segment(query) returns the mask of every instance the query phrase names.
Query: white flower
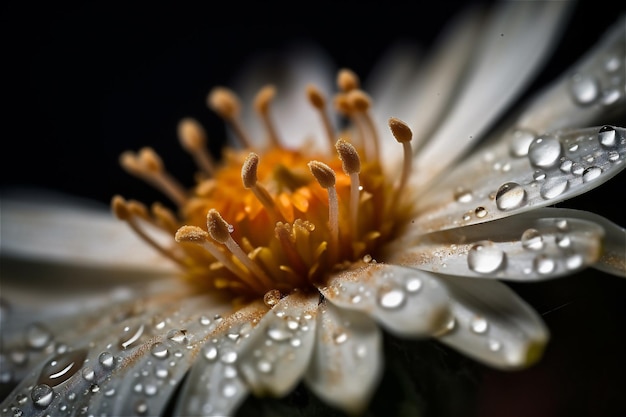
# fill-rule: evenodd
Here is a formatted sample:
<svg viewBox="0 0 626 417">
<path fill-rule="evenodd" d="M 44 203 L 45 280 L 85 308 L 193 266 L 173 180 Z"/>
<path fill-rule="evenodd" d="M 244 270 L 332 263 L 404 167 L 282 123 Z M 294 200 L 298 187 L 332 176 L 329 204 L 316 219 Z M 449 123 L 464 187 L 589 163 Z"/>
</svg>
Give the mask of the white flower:
<svg viewBox="0 0 626 417">
<path fill-rule="evenodd" d="M 187 191 L 169 173 L 151 148 L 121 155 L 122 167 L 163 191 L 177 207 L 176 212 L 160 204 L 150 207 L 115 195 L 111 205 L 120 222 L 82 205 L 42 205 L 9 197 L 3 201 L 2 234 L 3 275 L 34 273 L 33 269 L 12 271 L 11 256 L 32 256 L 61 264 L 38 272 L 59 291 L 72 293 L 50 305 L 41 305 L 36 281 L 21 287 L 11 280 L 3 290 L 2 337 L 2 382 L 18 384 L 0 406 L 1 415 L 160 415 L 176 389 L 175 415 L 232 415 L 248 394 L 283 397 L 302 381 L 325 402 L 351 413 L 363 412 L 379 382 L 383 365 L 382 330 L 406 338 L 434 338 L 476 360 L 499 369 L 521 369 L 538 361 L 549 338 L 541 317 L 500 280 L 526 282 L 562 277 L 590 266 L 618 276 L 626 276 L 626 230 L 593 213 L 547 207 L 590 190 L 618 174 L 626 165 L 626 129 L 604 123 L 625 112 L 623 19 L 573 68 L 493 130 L 492 126 L 525 87 L 549 52 L 568 2 L 515 2 L 502 4 L 481 24 L 471 13 L 458 22 L 423 72 L 403 75 L 405 51 L 390 55 L 366 94 L 357 76 L 348 70 L 339 70 L 334 104 L 350 126 L 341 130 L 329 111 L 328 78 L 307 84 L 324 73 L 316 55 L 295 56 L 295 76 L 268 81 L 250 77 L 241 102 L 228 88 L 213 89 L 207 104 L 227 121 L 234 136 L 218 163 L 207 152 L 203 128 L 193 119 L 184 119 L 178 127 L 182 145 L 198 163 L 197 184 Z M 94 288 L 80 285 L 85 294 L 73 290 L 77 280 L 88 280 Z M 42 281 L 41 290 L 49 301 L 53 289 Z M 255 113 L 247 114 L 247 105 L 254 102 Z"/>
</svg>

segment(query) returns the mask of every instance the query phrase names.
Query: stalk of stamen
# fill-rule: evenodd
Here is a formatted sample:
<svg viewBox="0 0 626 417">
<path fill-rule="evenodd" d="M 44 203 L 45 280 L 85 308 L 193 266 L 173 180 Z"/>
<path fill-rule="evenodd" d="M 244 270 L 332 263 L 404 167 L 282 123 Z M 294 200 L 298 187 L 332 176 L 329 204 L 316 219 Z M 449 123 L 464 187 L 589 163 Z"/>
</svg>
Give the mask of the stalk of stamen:
<svg viewBox="0 0 626 417">
<path fill-rule="evenodd" d="M 185 225 L 179 228 L 175 235 L 175 240 L 178 242 L 188 242 L 196 244 L 202 247 L 227 269 L 231 272 L 243 283 L 249 287 L 254 291 L 263 293 L 264 289 L 260 284 L 260 283 L 250 278 L 228 257 L 213 243 L 209 239 L 209 233 L 198 227 Z"/>
<path fill-rule="evenodd" d="M 161 160 L 153 149 L 147 147 L 141 149 L 137 155 L 129 151 L 122 153 L 120 157 L 120 164 L 127 172 L 138 177 L 151 184 L 170 198 L 175 203 L 179 206 L 183 206 L 186 203 L 187 199 L 184 189 L 178 182 L 165 171 L 163 164 Z"/>
<path fill-rule="evenodd" d="M 267 132 L 269 141 L 273 147 L 280 148 L 280 141 L 275 127 L 269 112 L 271 103 L 276 93 L 275 86 L 269 85 L 262 88 L 255 97 L 254 106 L 256 110 L 259 114 Z"/>
<path fill-rule="evenodd" d="M 239 120 L 240 106 L 238 98 L 231 90 L 224 87 L 216 87 L 210 92 L 207 100 L 208 106 L 224 119 L 229 124 L 245 148 L 250 148 L 252 143 L 248 135 Z"/>
<path fill-rule="evenodd" d="M 207 224 L 209 235 L 218 242 L 224 244 L 243 265 L 254 275 L 261 280 L 266 288 L 272 288 L 274 284 L 273 285 L 272 281 L 260 267 L 254 263 L 235 241 L 230 234 L 232 230 L 232 226 L 227 223 L 222 217 L 217 210 L 211 208 L 207 214 Z"/>
<path fill-rule="evenodd" d="M 269 193 L 257 180 L 257 174 L 259 158 L 257 154 L 253 153 L 250 153 L 242 165 L 241 175 L 243 184 L 246 189 L 250 189 L 265 208 L 273 219 L 274 221 L 283 220 L 282 216 L 278 211 L 274 202 L 274 201 Z"/>
<path fill-rule="evenodd" d="M 291 266 L 299 272 L 297 275 L 300 279 L 300 284 L 307 285 L 306 276 L 307 267 L 298 253 L 294 244 L 295 240 L 291 227 L 289 224 L 278 222 L 275 227 L 275 236 L 280 243 Z"/>
<path fill-rule="evenodd" d="M 368 160 L 373 161 L 378 161 L 380 153 L 379 136 L 374 122 L 369 111 L 371 107 L 371 100 L 366 93 L 358 89 L 353 89 L 348 94 L 348 98 L 356 112 L 360 115 L 365 126 L 362 130 L 369 132 L 371 136 L 371 140 L 364 142 L 366 150 L 369 148 L 368 144 L 371 144 L 374 148 L 369 150 Z"/>
<path fill-rule="evenodd" d="M 413 154 L 410 142 L 412 139 L 412 132 L 406 123 L 405 123 L 399 119 L 391 117 L 389 120 L 388 124 L 393 135 L 396 140 L 403 145 L 403 166 L 400 179 L 395 191 L 393 202 L 394 205 L 401 194 L 405 186 L 412 168 Z"/>
<path fill-rule="evenodd" d="M 187 267 L 183 260 L 176 256 L 172 251 L 162 247 L 149 235 L 142 229 L 136 220 L 137 215 L 133 212 L 135 211 L 120 195 L 116 195 L 112 198 L 111 207 L 114 214 L 118 219 L 126 222 L 136 234 L 150 246 L 152 247 L 161 254 L 171 260 L 183 267 Z"/>
<path fill-rule="evenodd" d="M 307 88 L 307 96 L 310 102 L 320 115 L 329 144 L 332 148 L 335 138 L 334 131 L 329 117 L 326 111 L 326 99 L 318 89 L 312 85 L 308 85 Z"/>
<path fill-rule="evenodd" d="M 208 176 L 212 176 L 215 170 L 215 164 L 206 147 L 207 139 L 206 132 L 198 122 L 191 118 L 184 118 L 179 122 L 178 129 L 178 134 L 181 145 L 194 159 L 199 168 Z"/>
<path fill-rule="evenodd" d="M 335 187 L 336 179 L 334 171 L 327 165 L 318 161 L 310 161 L 308 165 L 311 172 L 320 185 L 327 190 L 329 203 L 329 224 L 331 252 L 331 263 L 335 263 L 334 255 L 339 248 L 338 245 L 339 227 L 338 222 L 338 195 Z"/>
<path fill-rule="evenodd" d="M 354 146 L 342 139 L 339 139 L 335 145 L 337 151 L 342 162 L 342 166 L 344 173 L 350 177 L 350 218 L 352 234 L 354 238 L 358 238 L 357 234 L 358 230 L 358 217 L 359 195 L 360 182 L 359 178 L 360 168 L 361 168 L 359 155 Z"/>
</svg>

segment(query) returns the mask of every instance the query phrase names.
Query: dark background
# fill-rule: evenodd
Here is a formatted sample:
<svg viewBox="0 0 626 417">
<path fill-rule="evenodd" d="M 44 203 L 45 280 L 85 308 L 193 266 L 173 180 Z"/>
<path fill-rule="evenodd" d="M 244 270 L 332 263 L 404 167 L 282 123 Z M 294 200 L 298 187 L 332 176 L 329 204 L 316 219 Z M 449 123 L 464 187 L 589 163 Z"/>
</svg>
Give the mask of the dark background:
<svg viewBox="0 0 626 417">
<path fill-rule="evenodd" d="M 223 124 L 205 105 L 206 94 L 214 84 L 229 84 L 234 72 L 255 52 L 280 48 L 287 40 L 310 39 L 324 47 L 339 66 L 353 68 L 363 79 L 390 42 L 405 37 L 429 44 L 444 23 L 466 2 L 456 0 L 410 4 L 296 3 L 277 6 L 267 3 L 210 6 L 92 3 L 75 6 L 64 5 L 4 4 L 0 18 L 3 75 L 2 148 L 0 159 L 2 186 L 27 185 L 54 189 L 108 203 L 115 193 L 149 202 L 162 197 L 122 171 L 117 162 L 120 152 L 151 144 L 164 158 L 169 171 L 189 185 L 196 166 L 176 142 L 176 124 L 181 117 L 194 116 L 207 128 L 215 151 L 224 132 Z M 436 344 L 404 343 L 391 338 L 387 341 L 390 365 L 370 411 L 377 415 L 395 414 L 412 407 L 401 405 L 403 401 L 413 403 L 428 416 L 625 416 L 626 368 L 626 280 L 591 271 L 553 282 L 514 287 L 543 315 L 554 336 L 542 362 L 530 370 L 508 374 L 488 370 Z M 625 9 L 618 2 L 580 1 L 559 48 L 532 87 L 539 88 L 575 61 Z M 624 226 L 626 222 L 623 200 L 624 173 L 599 189 L 562 205 L 596 211 Z M 300 390 L 282 402 L 247 402 L 247 409 L 267 410 L 312 406 L 312 397 Z"/>
</svg>

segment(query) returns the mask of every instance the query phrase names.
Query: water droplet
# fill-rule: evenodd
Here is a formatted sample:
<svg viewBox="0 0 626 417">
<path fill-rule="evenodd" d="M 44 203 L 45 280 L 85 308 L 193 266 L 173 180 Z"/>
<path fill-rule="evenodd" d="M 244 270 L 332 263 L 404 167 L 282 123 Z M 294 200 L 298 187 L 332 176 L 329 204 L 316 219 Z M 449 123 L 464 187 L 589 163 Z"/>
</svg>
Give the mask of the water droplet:
<svg viewBox="0 0 626 417">
<path fill-rule="evenodd" d="M 54 396 L 54 392 L 52 388 L 45 384 L 39 384 L 34 387 L 31 392 L 31 398 L 35 405 L 39 408 L 46 408 L 50 405 L 52 401 Z"/>
<path fill-rule="evenodd" d="M 404 303 L 406 299 L 405 293 L 403 290 L 396 288 L 384 288 L 379 292 L 378 297 L 378 302 L 381 307 L 387 309 L 395 309 L 401 307 Z"/>
<path fill-rule="evenodd" d="M 333 336 L 333 340 L 337 345 L 345 343 L 348 339 L 348 336 L 346 332 L 340 331 Z"/>
<path fill-rule="evenodd" d="M 416 293 L 420 290 L 422 286 L 422 282 L 420 278 L 416 277 L 412 277 L 408 279 L 407 279 L 405 283 L 405 288 L 407 292 L 412 293 Z"/>
<path fill-rule="evenodd" d="M 558 177 L 559 178 L 552 178 L 546 181 L 542 186 L 540 190 L 540 195 L 545 199 L 551 199 L 556 197 L 560 195 L 568 189 L 569 183 L 567 179 Z"/>
<path fill-rule="evenodd" d="M 135 412 L 139 415 L 146 415 L 148 412 L 148 407 L 147 403 L 143 400 L 139 400 L 135 405 Z"/>
<path fill-rule="evenodd" d="M 472 246 L 469 250 L 467 260 L 469 268 L 476 273 L 485 274 L 489 274 L 494 272 L 501 268 L 504 265 L 506 257 L 505 253 L 491 242 L 489 241 L 482 241 Z"/>
<path fill-rule="evenodd" d="M 596 166 L 592 166 L 587 168 L 583 171 L 582 178 L 585 183 L 596 179 L 601 176 L 602 170 L 602 169 Z"/>
<path fill-rule="evenodd" d="M 470 191 L 463 188 L 459 188 L 455 191 L 454 196 L 454 198 L 457 202 L 462 203 L 467 203 L 472 201 L 473 199 L 473 195 Z"/>
<path fill-rule="evenodd" d="M 237 354 L 238 353 L 233 350 L 229 350 L 225 352 L 224 352 L 221 357 L 221 361 L 228 364 L 232 364 L 236 362 L 237 360 Z"/>
<path fill-rule="evenodd" d="M 577 269 L 583 266 L 584 260 L 581 254 L 573 254 L 566 259 L 566 267 L 570 270 L 572 270 Z"/>
<path fill-rule="evenodd" d="M 542 181 L 546 179 L 546 174 L 545 172 L 540 170 L 536 170 L 533 174 L 533 179 L 536 181 Z"/>
<path fill-rule="evenodd" d="M 487 214 L 488 213 L 486 209 L 483 207 L 477 207 L 474 212 L 475 212 L 475 215 L 479 218 L 484 218 Z"/>
<path fill-rule="evenodd" d="M 277 289 L 274 289 L 267 291 L 264 296 L 264 301 L 265 305 L 271 308 L 277 304 L 280 300 L 281 298 L 281 294 L 279 290 Z"/>
<path fill-rule="evenodd" d="M 501 344 L 499 341 L 492 339 L 490 341 L 489 339 L 488 345 L 489 349 L 493 352 L 496 352 L 500 350 L 501 348 Z"/>
<path fill-rule="evenodd" d="M 132 327 L 128 327 L 128 326 L 124 328 L 124 333 L 120 339 L 119 344 L 121 349 L 126 349 L 134 344 L 138 342 L 143 334 L 145 326 L 142 324 Z"/>
<path fill-rule="evenodd" d="M 46 363 L 42 369 L 38 379 L 37 384 L 44 384 L 51 387 L 57 386 L 71 378 L 82 366 L 87 355 L 87 351 L 82 349 L 58 355 Z"/>
<path fill-rule="evenodd" d="M 157 358 L 160 359 L 164 359 L 168 357 L 169 355 L 169 350 L 168 352 L 167 346 L 160 342 L 157 342 L 152 346 L 151 351 L 152 355 Z"/>
<path fill-rule="evenodd" d="M 237 394 L 237 388 L 235 384 L 230 382 L 226 382 L 222 387 L 222 395 L 227 398 L 230 398 Z"/>
<path fill-rule="evenodd" d="M 619 159 L 619 152 L 615 151 L 610 151 L 608 154 L 608 160 L 611 162 L 617 162 Z"/>
<path fill-rule="evenodd" d="M 212 345 L 205 345 L 203 348 L 203 356 L 210 362 L 211 362 L 215 361 L 218 355 L 218 350 L 216 346 L 211 344 Z"/>
<path fill-rule="evenodd" d="M 514 182 L 508 182 L 499 187 L 496 196 L 496 204 L 499 209 L 504 211 L 518 208 L 524 205 L 526 201 L 526 191 L 518 184 Z"/>
<path fill-rule="evenodd" d="M 615 88 L 608 88 L 602 92 L 601 99 L 601 103 L 606 106 L 609 106 L 615 103 L 621 98 L 621 94 L 619 89 Z"/>
<path fill-rule="evenodd" d="M 489 324 L 486 319 L 485 319 L 481 317 L 474 317 L 471 321 L 470 326 L 471 330 L 475 333 L 479 334 L 483 334 L 487 332 L 489 325 Z"/>
<path fill-rule="evenodd" d="M 542 275 L 550 274 L 554 271 L 556 267 L 556 263 L 553 259 L 546 255 L 538 255 L 534 261 L 534 267 L 537 272 Z"/>
<path fill-rule="evenodd" d="M 209 317 L 202 315 L 199 319 L 200 324 L 204 326 L 207 326 L 211 324 L 211 320 Z"/>
<path fill-rule="evenodd" d="M 574 99 L 578 104 L 587 105 L 595 101 L 599 94 L 599 86 L 597 80 L 590 76 L 577 74 L 572 77 L 570 89 Z"/>
<path fill-rule="evenodd" d="M 102 352 L 99 356 L 99 362 L 104 368 L 109 369 L 113 368 L 115 364 L 114 357 L 111 352 Z"/>
<path fill-rule="evenodd" d="M 579 147 L 578 143 L 573 143 L 568 147 L 568 151 L 571 153 L 576 153 L 574 152 L 578 151 Z"/>
<path fill-rule="evenodd" d="M 513 139 L 510 144 L 510 152 L 511 156 L 516 157 L 525 157 L 528 153 L 529 147 L 532 142 L 535 138 L 535 134 L 531 131 L 520 129 L 516 129 L 513 133 Z"/>
<path fill-rule="evenodd" d="M 150 397 L 155 396 L 158 392 L 158 388 L 156 384 L 152 382 L 149 382 L 144 385 L 143 391 L 146 396 Z"/>
<path fill-rule="evenodd" d="M 262 359 L 257 362 L 257 367 L 258 371 L 262 373 L 267 374 L 271 373 L 273 369 L 273 366 L 271 362 L 265 359 Z"/>
<path fill-rule="evenodd" d="M 608 72 L 613 72 L 618 70 L 620 66 L 620 58 L 616 56 L 611 56 L 606 59 L 605 64 L 605 70 Z"/>
<path fill-rule="evenodd" d="M 582 175 L 584 171 L 584 167 L 582 164 L 575 162 L 574 164 L 573 162 L 571 169 L 571 173 L 578 176 Z"/>
<path fill-rule="evenodd" d="M 539 168 L 548 168 L 554 166 L 559 159 L 562 153 L 561 143 L 554 137 L 549 136 L 547 137 L 540 137 L 534 140 L 529 147 L 528 157 L 531 164 L 532 165 Z"/>
<path fill-rule="evenodd" d="M 115 388 L 108 388 L 104 393 L 105 396 L 107 397 L 111 397 L 115 395 Z"/>
<path fill-rule="evenodd" d="M 44 325 L 40 323 L 32 323 L 28 325 L 25 331 L 26 342 L 29 347 L 35 349 L 42 349 L 50 343 L 52 339 L 52 335 L 48 329 Z"/>
<path fill-rule="evenodd" d="M 356 304 L 362 301 L 362 296 L 358 294 L 356 294 L 351 298 L 351 302 L 354 304 Z"/>
<path fill-rule="evenodd" d="M 167 334 L 167 338 L 172 341 L 179 344 L 187 344 L 189 341 L 186 330 L 176 329 L 171 329 Z"/>
<path fill-rule="evenodd" d="M 275 341 L 280 342 L 285 341 L 292 337 L 292 333 L 289 331 L 283 328 L 279 327 L 269 327 L 267 331 L 267 334 L 269 338 Z"/>
<path fill-rule="evenodd" d="M 604 147 L 608 148 L 615 147 L 618 143 L 616 130 L 612 126 L 608 126 L 604 125 L 599 131 L 598 136 L 598 140 L 600 144 Z"/>
<path fill-rule="evenodd" d="M 570 247 L 572 242 L 570 236 L 566 234 L 557 234 L 555 238 L 555 241 L 558 247 L 565 249 Z"/>
<path fill-rule="evenodd" d="M 544 245 L 543 237 L 540 232 L 535 229 L 530 228 L 524 231 L 521 237 L 521 241 L 523 248 L 536 251 L 543 249 Z"/>
<path fill-rule="evenodd" d="M 573 164 L 574 163 L 570 160 L 566 159 L 562 161 L 559 167 L 559 168 L 562 172 L 566 173 L 570 172 Z"/>
</svg>

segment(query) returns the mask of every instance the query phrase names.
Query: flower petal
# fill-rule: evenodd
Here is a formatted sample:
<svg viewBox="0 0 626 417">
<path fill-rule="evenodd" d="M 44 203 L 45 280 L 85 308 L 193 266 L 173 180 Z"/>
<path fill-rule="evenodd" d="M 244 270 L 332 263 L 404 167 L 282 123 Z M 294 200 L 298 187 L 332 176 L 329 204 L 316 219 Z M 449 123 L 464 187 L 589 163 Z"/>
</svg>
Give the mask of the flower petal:
<svg viewBox="0 0 626 417">
<path fill-rule="evenodd" d="M 319 298 L 319 294 L 307 295 L 296 292 L 281 299 L 261 320 L 255 329 L 244 342 L 238 360 L 238 368 L 251 391 L 257 395 L 283 396 L 293 389 L 303 376 L 309 364 L 314 345 L 316 320 Z"/>
<path fill-rule="evenodd" d="M 562 210 L 546 208 L 491 222 L 469 226 L 423 235 L 419 240 L 412 242 L 405 241 L 399 242 L 389 249 L 390 257 L 389 261 L 425 270 L 459 276 L 476 277 L 488 277 L 507 280 L 524 281 L 544 280 L 572 273 L 593 264 L 600 257 L 604 230 L 601 226 L 593 222 L 579 219 L 575 210 Z"/>
<path fill-rule="evenodd" d="M 359 312 L 339 308 L 324 300 L 319 308 L 316 343 L 312 361 L 305 376 L 305 381 L 312 391 L 326 402 L 353 414 L 362 413 L 379 381 L 383 364 L 382 345 L 382 334 L 377 324 L 366 315 Z"/>
<path fill-rule="evenodd" d="M 484 149 L 459 166 L 435 189 L 421 195 L 416 208 L 419 214 L 414 220 L 409 233 L 416 234 L 480 223 L 555 204 L 586 192 L 602 184 L 626 168 L 626 129 L 609 126 L 572 130 L 564 130 L 536 137 L 530 132 L 517 131 L 507 138 L 507 146 L 500 144 Z"/>
<path fill-rule="evenodd" d="M 238 407 L 248 394 L 248 388 L 237 368 L 242 341 L 254 331 L 254 327 L 267 312 L 267 308 L 262 302 L 256 302 L 244 307 L 222 321 L 202 348 L 202 357 L 197 360 L 192 367 L 185 381 L 174 410 L 174 416 L 211 415 L 233 415 Z"/>
<path fill-rule="evenodd" d="M 558 37 L 572 4 L 568 2 L 499 2 L 494 12 L 486 23 L 482 40 L 474 51 L 474 60 L 466 75 L 465 83 L 460 87 L 451 107 L 445 117 L 445 123 L 441 124 L 430 138 L 428 142 L 416 157 L 416 186 L 420 189 L 429 183 L 482 136 L 491 125 L 519 95 L 535 74 L 548 55 Z M 530 25 L 534 30 L 527 30 Z"/>
<path fill-rule="evenodd" d="M 332 303 L 341 308 L 365 312 L 381 323 L 386 329 L 398 335 L 423 337 L 429 336 L 442 330 L 450 320 L 449 299 L 445 287 L 440 284 L 437 277 L 426 272 L 394 265 L 373 263 L 361 266 L 331 276 L 326 285 L 320 288 L 321 293 Z"/>
<path fill-rule="evenodd" d="M 444 276 L 442 280 L 450 292 L 455 321 L 450 330 L 441 336 L 438 340 L 471 357 L 491 366 L 504 369 L 514 369 L 528 367 L 539 359 L 549 338 L 549 332 L 538 314 L 510 289 L 506 285 L 495 280 L 470 279 L 461 277 Z"/>
<path fill-rule="evenodd" d="M 105 207 L 78 198 L 40 190 L 21 190 L 17 191 L 2 191 L 2 205 L 0 250 L 3 256 L 43 260 L 69 265 L 114 268 L 118 270 L 132 270 L 138 275 L 142 272 L 150 274 L 170 274 L 177 269 L 173 264 L 138 238 L 125 223 L 115 219 Z M 165 244 L 173 244 L 173 236 L 157 236 Z"/>
</svg>

